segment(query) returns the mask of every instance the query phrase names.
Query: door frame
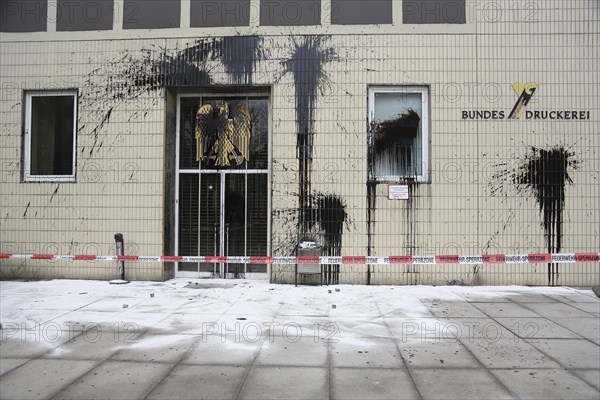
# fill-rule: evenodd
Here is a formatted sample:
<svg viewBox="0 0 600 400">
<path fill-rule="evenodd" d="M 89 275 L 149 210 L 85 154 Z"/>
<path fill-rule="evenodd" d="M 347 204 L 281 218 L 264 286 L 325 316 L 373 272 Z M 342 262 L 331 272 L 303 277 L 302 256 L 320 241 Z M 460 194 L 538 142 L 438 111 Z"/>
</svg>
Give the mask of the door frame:
<svg viewBox="0 0 600 400">
<path fill-rule="evenodd" d="M 200 92 L 178 93 L 176 101 L 176 109 L 175 168 L 175 212 L 174 255 L 179 257 L 179 177 L 181 173 L 193 173 L 199 175 L 205 173 L 219 173 L 223 181 L 225 173 L 266 173 L 267 177 L 267 250 L 267 256 L 271 254 L 271 246 L 272 242 L 271 235 L 271 199 L 272 141 L 272 109 L 271 94 L 266 92 L 249 92 L 214 92 L 204 93 Z M 267 142 L 268 146 L 267 163 L 267 170 L 239 170 L 219 169 L 207 170 L 204 172 L 199 168 L 195 170 L 180 168 L 180 125 L 181 99 L 187 97 L 214 98 L 226 97 L 253 98 L 267 98 L 267 107 L 268 111 L 267 124 Z M 209 272 L 191 271 L 179 271 L 179 262 L 175 262 L 175 277 L 192 278 L 204 278 L 212 276 Z M 266 273 L 248 273 L 244 270 L 245 279 L 253 279 L 268 280 L 271 274 L 271 265 L 267 263 L 267 269 Z M 220 203 L 221 212 L 220 219 L 224 219 L 223 212 L 224 202 L 221 198 Z M 222 236 L 219 241 L 222 242 Z"/>
</svg>

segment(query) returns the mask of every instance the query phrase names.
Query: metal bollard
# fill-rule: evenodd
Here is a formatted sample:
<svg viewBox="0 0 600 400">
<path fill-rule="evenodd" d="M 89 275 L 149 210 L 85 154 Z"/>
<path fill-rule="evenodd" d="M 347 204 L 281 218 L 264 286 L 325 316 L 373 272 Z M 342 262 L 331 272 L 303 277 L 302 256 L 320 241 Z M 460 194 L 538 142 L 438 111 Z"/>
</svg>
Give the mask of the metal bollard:
<svg viewBox="0 0 600 400">
<path fill-rule="evenodd" d="M 108 282 L 112 284 L 129 283 L 129 281 L 125 280 L 125 262 L 122 260 L 117 260 L 117 272 L 120 276 L 120 280 L 113 280 Z M 116 248 L 116 256 L 124 256 L 124 241 L 123 234 L 117 232 L 114 236 Z"/>
</svg>

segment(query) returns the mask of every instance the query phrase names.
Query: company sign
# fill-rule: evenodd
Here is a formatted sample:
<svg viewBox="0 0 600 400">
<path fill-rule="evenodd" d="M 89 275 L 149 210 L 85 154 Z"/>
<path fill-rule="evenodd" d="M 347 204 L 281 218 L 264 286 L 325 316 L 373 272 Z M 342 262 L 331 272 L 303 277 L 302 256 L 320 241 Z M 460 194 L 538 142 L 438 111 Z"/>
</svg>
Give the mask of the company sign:
<svg viewBox="0 0 600 400">
<path fill-rule="evenodd" d="M 549 111 L 527 110 L 526 107 L 538 89 L 538 83 L 528 83 L 513 83 L 512 86 L 518 97 L 515 104 L 509 114 L 504 110 L 461 110 L 461 116 L 463 120 L 499 120 L 510 119 L 514 120 L 523 118 L 527 120 L 590 120 L 590 112 L 579 110 L 553 110 Z"/>
</svg>

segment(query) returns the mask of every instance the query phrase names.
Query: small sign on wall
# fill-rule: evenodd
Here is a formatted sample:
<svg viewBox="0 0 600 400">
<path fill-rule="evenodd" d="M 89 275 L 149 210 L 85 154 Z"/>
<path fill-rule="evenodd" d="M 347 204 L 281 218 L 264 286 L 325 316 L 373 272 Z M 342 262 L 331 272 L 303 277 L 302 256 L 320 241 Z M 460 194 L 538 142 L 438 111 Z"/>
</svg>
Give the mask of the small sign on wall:
<svg viewBox="0 0 600 400">
<path fill-rule="evenodd" d="M 391 200 L 408 200 L 409 198 L 409 186 L 407 185 L 388 185 L 388 199 Z"/>
</svg>

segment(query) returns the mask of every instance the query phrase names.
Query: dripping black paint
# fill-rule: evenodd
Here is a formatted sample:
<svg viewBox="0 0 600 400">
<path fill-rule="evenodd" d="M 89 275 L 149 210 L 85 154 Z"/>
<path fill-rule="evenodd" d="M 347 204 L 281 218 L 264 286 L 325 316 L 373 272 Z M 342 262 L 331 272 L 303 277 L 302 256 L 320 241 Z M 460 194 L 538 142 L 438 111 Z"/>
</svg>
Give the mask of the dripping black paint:
<svg viewBox="0 0 600 400">
<path fill-rule="evenodd" d="M 292 37 L 292 53 L 289 59 L 282 62 L 284 72 L 291 74 L 294 82 L 295 94 L 297 140 L 296 146 L 299 163 L 299 203 L 300 210 L 298 232 L 299 236 L 305 235 L 310 229 L 311 199 L 311 177 L 316 99 L 319 89 L 330 84 L 328 77 L 324 70 L 324 65 L 335 58 L 335 50 L 324 46 L 328 38 L 324 36 L 305 36 L 300 42 Z"/>
<path fill-rule="evenodd" d="M 561 147 L 557 147 L 547 150 L 534 147 L 523 163 L 512 176 L 513 183 L 523 186 L 529 190 L 535 197 L 542 215 L 542 224 L 545 234 L 548 253 L 559 253 L 562 248 L 563 226 L 563 212 L 565 204 L 565 185 L 574 183 L 569 175 L 569 168 L 577 169 L 578 161 L 574 160 L 574 153 L 568 151 Z M 557 264 L 548 264 L 548 280 L 550 285 L 555 285 L 558 272 Z"/>
<path fill-rule="evenodd" d="M 311 214 L 313 218 L 310 222 L 311 224 L 318 225 L 323 233 L 323 241 L 322 254 L 326 256 L 341 256 L 342 238 L 344 224 L 347 220 L 346 205 L 340 197 L 335 195 L 317 195 L 314 209 Z M 325 281 L 329 284 L 335 284 L 339 283 L 339 265 L 327 265 L 325 272 Z"/>
<path fill-rule="evenodd" d="M 367 162 L 367 254 L 371 257 L 374 244 L 373 235 L 374 237 L 376 201 L 377 175 L 375 169 L 376 158 L 386 155 L 398 165 L 399 169 L 394 172 L 405 177 L 401 180 L 410 185 L 410 193 L 416 192 L 418 182 L 414 179 L 413 160 L 413 150 L 414 142 L 417 137 L 420 120 L 420 116 L 412 109 L 408 109 L 406 112 L 395 117 L 376 123 L 372 123 L 369 128 Z M 414 211 L 416 207 L 411 194 L 406 206 L 406 226 L 405 248 L 408 254 L 414 254 L 416 235 L 416 224 L 414 220 Z M 367 271 L 367 285 L 371 280 L 371 271 L 369 265 Z"/>
</svg>

